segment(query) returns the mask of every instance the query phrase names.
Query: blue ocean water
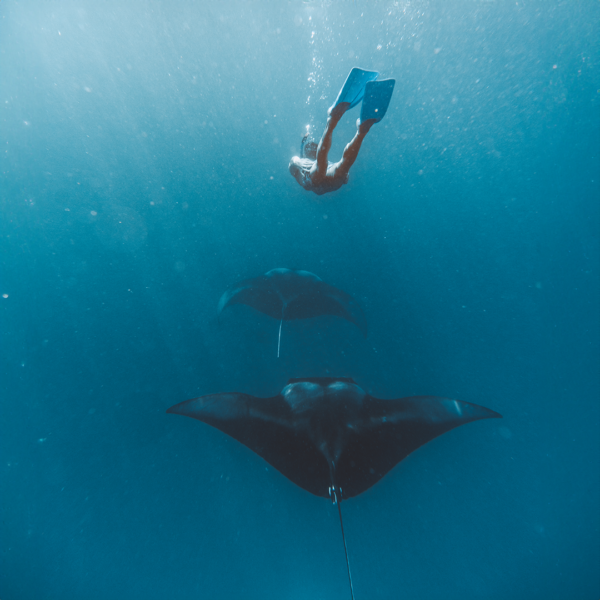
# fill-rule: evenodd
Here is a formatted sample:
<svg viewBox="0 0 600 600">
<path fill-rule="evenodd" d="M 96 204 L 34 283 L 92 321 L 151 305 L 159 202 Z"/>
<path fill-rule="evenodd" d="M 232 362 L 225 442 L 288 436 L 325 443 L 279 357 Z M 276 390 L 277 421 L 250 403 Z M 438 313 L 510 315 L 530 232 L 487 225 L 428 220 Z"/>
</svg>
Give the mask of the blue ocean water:
<svg viewBox="0 0 600 600">
<path fill-rule="evenodd" d="M 599 370 L 600 164 L 600 5 L 594 1 L 344 1 L 314 2 L 68 1 L 22 2 L 8 0 L 0 4 L 1 207 L 0 596 L 3 600 L 50 599 L 349 598 L 337 508 L 295 486 L 245 447 L 204 424 L 165 413 L 169 405 L 219 390 L 274 396 L 291 376 L 351 376 L 367 391 L 383 399 L 429 393 L 481 404 L 505 416 L 460 427 L 419 449 L 370 490 L 342 504 L 356 599 L 597 599 L 600 594 L 600 395 Z M 368 134 L 346 187 L 320 198 L 301 189 L 286 170 L 308 124 L 318 140 L 330 105 L 352 66 L 374 69 L 398 80 L 388 113 Z M 278 322 L 245 306 L 231 307 L 217 320 L 217 300 L 231 284 L 278 267 L 305 269 L 357 298 L 370 322 L 367 339 L 349 322 L 333 317 L 283 322 L 281 357 L 276 358 Z M 356 108 L 336 128 L 331 158 L 336 160 L 355 131 Z"/>
</svg>

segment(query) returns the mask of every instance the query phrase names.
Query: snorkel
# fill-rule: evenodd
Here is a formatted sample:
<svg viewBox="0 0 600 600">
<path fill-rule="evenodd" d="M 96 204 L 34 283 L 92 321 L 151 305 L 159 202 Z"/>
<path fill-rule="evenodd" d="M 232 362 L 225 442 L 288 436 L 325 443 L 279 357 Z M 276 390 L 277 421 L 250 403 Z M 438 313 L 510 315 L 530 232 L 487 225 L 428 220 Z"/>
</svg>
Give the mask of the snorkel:
<svg viewBox="0 0 600 600">
<path fill-rule="evenodd" d="M 316 160 L 317 145 L 313 140 L 309 141 L 310 131 L 310 125 L 306 125 L 306 132 L 302 139 L 301 144 L 301 148 L 300 157 L 312 160 Z"/>
</svg>

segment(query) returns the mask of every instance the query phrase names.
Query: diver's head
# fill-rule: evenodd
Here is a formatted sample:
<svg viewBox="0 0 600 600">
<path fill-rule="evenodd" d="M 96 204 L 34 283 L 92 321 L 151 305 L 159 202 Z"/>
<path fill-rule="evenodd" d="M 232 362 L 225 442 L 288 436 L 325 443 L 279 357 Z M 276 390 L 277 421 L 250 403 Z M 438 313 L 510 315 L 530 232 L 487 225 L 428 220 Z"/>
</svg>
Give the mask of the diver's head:
<svg viewBox="0 0 600 600">
<path fill-rule="evenodd" d="M 307 125 L 307 130 L 301 141 L 301 149 L 300 156 L 304 159 L 316 160 L 317 149 L 317 145 L 313 140 L 309 141 L 310 132 L 309 131 L 309 125 Z"/>
<path fill-rule="evenodd" d="M 301 176 L 301 171 L 300 167 L 297 163 L 298 157 L 293 157 L 290 162 L 288 167 L 291 174 L 297 179 Z"/>
<path fill-rule="evenodd" d="M 316 160 L 316 157 L 318 145 L 314 141 L 309 141 L 304 144 L 303 149 L 303 157 L 313 160 Z"/>
<path fill-rule="evenodd" d="M 311 169 L 314 165 L 314 161 L 296 156 L 293 156 L 289 164 L 289 171 L 299 184 L 307 189 L 310 184 L 310 176 L 309 174 Z"/>
</svg>

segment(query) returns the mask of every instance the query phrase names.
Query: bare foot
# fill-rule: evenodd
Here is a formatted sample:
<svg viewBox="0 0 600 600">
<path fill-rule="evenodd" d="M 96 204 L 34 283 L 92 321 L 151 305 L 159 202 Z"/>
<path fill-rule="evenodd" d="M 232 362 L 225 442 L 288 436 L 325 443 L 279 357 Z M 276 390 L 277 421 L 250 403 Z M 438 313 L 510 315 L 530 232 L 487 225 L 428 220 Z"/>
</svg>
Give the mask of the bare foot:
<svg viewBox="0 0 600 600">
<path fill-rule="evenodd" d="M 366 135 L 370 129 L 377 121 L 376 119 L 370 119 L 366 120 L 362 123 L 359 118 L 356 123 L 357 129 L 360 134 Z"/>
<path fill-rule="evenodd" d="M 338 122 L 346 111 L 347 111 L 351 103 L 347 102 L 343 102 L 335 106 L 330 107 L 328 110 L 328 121 Z"/>
</svg>

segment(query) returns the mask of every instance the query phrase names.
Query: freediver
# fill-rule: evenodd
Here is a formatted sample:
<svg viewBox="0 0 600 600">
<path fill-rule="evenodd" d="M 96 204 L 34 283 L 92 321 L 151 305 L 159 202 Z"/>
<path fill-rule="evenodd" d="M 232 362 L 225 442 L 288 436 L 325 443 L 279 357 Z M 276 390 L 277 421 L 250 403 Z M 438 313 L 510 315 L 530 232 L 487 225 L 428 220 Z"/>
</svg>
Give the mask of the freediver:
<svg viewBox="0 0 600 600">
<path fill-rule="evenodd" d="M 349 74 L 333 105 L 329 108 L 326 127 L 319 144 L 308 140 L 308 131 L 302 140 L 300 157 L 294 155 L 289 164 L 289 172 L 305 190 L 321 195 L 335 191 L 348 182 L 349 172 L 358 155 L 362 142 L 372 126 L 385 116 L 393 91 L 395 79 L 375 81 L 379 74 L 375 71 L 368 71 L 354 67 Z M 360 117 L 357 121 L 357 132 L 349 144 L 345 147 L 341 160 L 335 164 L 328 161 L 328 154 L 331 147 L 333 131 L 345 112 L 362 102 Z"/>
</svg>

